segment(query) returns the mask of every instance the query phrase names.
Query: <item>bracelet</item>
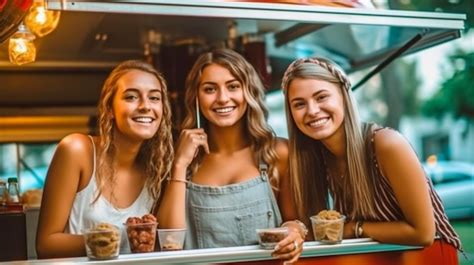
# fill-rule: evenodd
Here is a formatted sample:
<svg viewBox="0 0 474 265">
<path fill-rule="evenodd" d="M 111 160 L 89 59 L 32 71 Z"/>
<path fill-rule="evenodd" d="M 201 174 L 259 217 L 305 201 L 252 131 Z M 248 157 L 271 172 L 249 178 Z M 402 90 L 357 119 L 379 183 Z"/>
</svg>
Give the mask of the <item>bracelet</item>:
<svg viewBox="0 0 474 265">
<path fill-rule="evenodd" d="M 307 229 L 305 224 L 297 219 L 296 219 L 292 221 L 287 221 L 282 224 L 281 226 L 284 227 L 291 222 L 293 222 L 297 224 L 299 227 L 301 237 L 302 235 L 303 240 L 305 239 L 308 232 L 308 229 Z"/>
<path fill-rule="evenodd" d="M 187 180 L 183 180 L 175 178 L 168 177 L 167 180 L 169 182 L 173 181 L 174 182 L 184 183 L 187 184 L 188 182 Z"/>
<path fill-rule="evenodd" d="M 364 222 L 362 221 L 357 221 L 355 225 L 354 232 L 355 239 L 356 238 L 361 238 L 363 234 L 363 228 L 362 226 Z"/>
</svg>

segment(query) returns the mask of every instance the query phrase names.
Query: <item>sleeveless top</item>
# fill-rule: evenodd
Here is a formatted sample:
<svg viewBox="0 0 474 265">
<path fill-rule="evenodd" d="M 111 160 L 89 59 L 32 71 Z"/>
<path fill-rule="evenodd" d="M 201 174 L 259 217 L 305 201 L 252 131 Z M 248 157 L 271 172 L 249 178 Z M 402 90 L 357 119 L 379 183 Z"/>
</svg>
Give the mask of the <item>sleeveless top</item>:
<svg viewBox="0 0 474 265">
<path fill-rule="evenodd" d="M 94 154 L 93 157 L 93 170 L 92 175 L 88 184 L 83 190 L 77 192 L 71 210 L 67 226 L 65 232 L 73 234 L 82 234 L 82 229 L 91 228 L 96 224 L 102 222 L 113 224 L 120 228 L 121 232 L 121 241 L 120 254 L 130 253 L 127 235 L 123 225 L 126 221 L 128 217 L 135 216 L 141 216 L 150 212 L 153 205 L 153 199 L 149 194 L 145 185 L 140 194 L 130 207 L 124 208 L 117 208 L 109 202 L 106 198 L 101 195 L 95 203 L 92 203 L 96 197 L 97 185 L 95 176 L 96 172 L 96 148 L 91 136 L 89 136 L 92 142 Z"/>
<path fill-rule="evenodd" d="M 266 165 L 260 165 L 260 171 L 261 175 L 247 181 L 240 183 L 222 186 L 212 186 L 195 184 L 189 181 L 186 188 L 186 222 L 187 228 L 184 249 L 209 248 L 238 246 L 258 244 L 256 229 L 261 228 L 271 228 L 280 226 L 282 218 L 266 172 Z"/>
<path fill-rule="evenodd" d="M 366 147 L 369 151 L 370 156 L 370 170 L 374 171 L 374 176 L 373 180 L 374 184 L 374 197 L 375 211 L 376 218 L 368 221 L 392 221 L 403 220 L 404 218 L 402 211 L 399 206 L 394 192 L 387 178 L 382 175 L 376 158 L 374 137 L 377 132 L 386 128 L 381 127 L 373 129 L 366 128 L 365 132 L 366 142 Z M 436 232 L 443 240 L 452 245 L 461 251 L 461 242 L 457 234 L 449 222 L 444 210 L 441 200 L 439 196 L 434 189 L 428 177 L 426 177 L 426 181 L 428 184 L 429 192 L 434 212 Z M 351 212 L 349 204 L 347 206 L 336 190 L 336 186 L 328 176 L 328 180 L 330 192 L 333 199 L 334 209 L 340 212 Z"/>
</svg>

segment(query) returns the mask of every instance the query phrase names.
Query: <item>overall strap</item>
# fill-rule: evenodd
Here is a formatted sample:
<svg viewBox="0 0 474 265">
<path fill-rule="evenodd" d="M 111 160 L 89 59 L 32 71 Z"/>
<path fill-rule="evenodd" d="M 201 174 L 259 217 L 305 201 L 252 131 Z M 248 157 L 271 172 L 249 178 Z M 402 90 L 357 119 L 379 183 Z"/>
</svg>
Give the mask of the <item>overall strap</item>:
<svg viewBox="0 0 474 265">
<path fill-rule="evenodd" d="M 260 160 L 259 165 L 260 176 L 262 180 L 268 184 L 266 185 L 268 188 L 268 192 L 271 198 L 272 206 L 275 212 L 277 220 L 277 226 L 281 225 L 282 221 L 280 210 L 271 185 L 270 180 L 268 176 L 268 166 L 265 162 L 261 161 Z"/>
<path fill-rule="evenodd" d="M 269 182 L 268 175 L 268 168 L 267 164 L 262 161 L 260 161 L 259 166 L 260 177 L 261 177 L 263 181 L 265 181 Z"/>
</svg>

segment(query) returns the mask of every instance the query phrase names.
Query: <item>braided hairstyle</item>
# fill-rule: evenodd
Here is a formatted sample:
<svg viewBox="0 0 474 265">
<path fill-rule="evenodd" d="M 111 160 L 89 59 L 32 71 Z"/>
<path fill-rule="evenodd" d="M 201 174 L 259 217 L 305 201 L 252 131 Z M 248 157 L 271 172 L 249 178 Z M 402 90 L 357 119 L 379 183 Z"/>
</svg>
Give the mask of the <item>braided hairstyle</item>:
<svg viewBox="0 0 474 265">
<path fill-rule="evenodd" d="M 337 194 L 337 197 L 343 200 L 344 210 L 349 220 L 363 218 L 369 219 L 375 217 L 373 196 L 374 192 L 373 183 L 368 172 L 368 167 L 364 139 L 357 109 L 350 90 L 351 84 L 347 76 L 341 68 L 331 61 L 324 58 L 315 57 L 299 59 L 290 64 L 286 71 L 282 80 L 282 86 L 285 96 L 285 105 L 288 125 L 290 156 L 289 164 L 292 187 L 300 218 L 307 221 L 309 217 L 329 207 L 327 169 L 325 164 L 326 156 L 329 152 L 321 141 L 315 140 L 302 133 L 298 128 L 292 116 L 287 93 L 293 79 L 314 79 L 321 80 L 336 84 L 340 87 L 344 106 L 344 118 L 343 123 L 346 141 L 346 159 L 347 176 L 344 180 L 342 194 Z M 299 89 L 295 87 L 291 89 Z"/>
</svg>

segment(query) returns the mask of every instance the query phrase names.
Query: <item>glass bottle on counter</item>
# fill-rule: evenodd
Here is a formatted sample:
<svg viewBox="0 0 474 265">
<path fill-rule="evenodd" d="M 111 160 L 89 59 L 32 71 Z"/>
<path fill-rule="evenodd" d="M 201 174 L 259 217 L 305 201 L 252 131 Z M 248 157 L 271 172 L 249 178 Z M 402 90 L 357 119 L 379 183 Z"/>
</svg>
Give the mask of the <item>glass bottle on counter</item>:
<svg viewBox="0 0 474 265">
<path fill-rule="evenodd" d="M 17 178 L 8 178 L 8 202 L 11 203 L 19 203 L 20 201 L 20 197 Z"/>
<path fill-rule="evenodd" d="M 0 179 L 0 207 L 2 207 L 6 205 L 8 197 L 7 186 L 6 182 L 2 179 Z"/>
</svg>

